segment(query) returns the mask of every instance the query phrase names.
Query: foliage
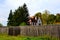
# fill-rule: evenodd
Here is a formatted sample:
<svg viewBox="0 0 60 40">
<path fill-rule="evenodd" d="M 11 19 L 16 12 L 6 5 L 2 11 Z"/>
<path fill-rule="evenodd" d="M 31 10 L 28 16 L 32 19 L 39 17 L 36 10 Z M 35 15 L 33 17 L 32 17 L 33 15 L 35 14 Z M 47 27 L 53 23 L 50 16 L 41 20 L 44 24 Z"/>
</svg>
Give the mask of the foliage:
<svg viewBox="0 0 60 40">
<path fill-rule="evenodd" d="M 7 25 L 10 26 L 8 25 L 12 25 L 12 19 L 13 17 L 12 10 L 10 10 L 10 15 L 9 13 L 8 21 Z"/>
<path fill-rule="evenodd" d="M 14 36 L 2 35 L 0 33 L 0 40 L 60 40 L 58 38 L 54 37 L 51 38 L 50 36 L 45 36 L 47 37 L 44 36 L 40 37 L 42 36 L 38 37 L 33 37 L 21 36 Z"/>
<path fill-rule="evenodd" d="M 47 22 L 47 24 L 53 24 L 55 22 L 56 16 L 52 14 L 51 13 L 48 17 Z"/>
<path fill-rule="evenodd" d="M 0 27 L 3 26 L 0 22 Z"/>
<path fill-rule="evenodd" d="M 49 13 L 46 9 L 42 15 L 42 20 L 43 24 L 47 24 L 47 20 L 50 13 Z"/>
<path fill-rule="evenodd" d="M 34 15 L 41 18 L 41 13 L 39 12 Z"/>
<path fill-rule="evenodd" d="M 19 25 L 22 26 L 26 26 L 26 24 L 27 23 L 23 22 Z"/>
<path fill-rule="evenodd" d="M 27 21 L 29 20 L 28 16 L 29 16 L 28 10 L 26 4 L 24 2 L 24 5 L 15 10 L 15 12 L 10 11 L 10 13 L 8 19 L 8 24 L 6 25 L 14 26 L 18 26 L 23 22 L 25 22 L 27 26 Z"/>
<path fill-rule="evenodd" d="M 51 13 L 47 10 L 46 9 L 43 13 L 43 14 L 39 12 L 36 13 L 35 16 L 40 17 L 42 21 L 43 26 L 44 25 L 53 24 L 60 24 L 60 14 L 58 12 L 56 15 L 52 14 L 49 14 Z"/>
<path fill-rule="evenodd" d="M 60 22 L 60 14 L 57 13 L 56 16 L 56 22 Z"/>
</svg>

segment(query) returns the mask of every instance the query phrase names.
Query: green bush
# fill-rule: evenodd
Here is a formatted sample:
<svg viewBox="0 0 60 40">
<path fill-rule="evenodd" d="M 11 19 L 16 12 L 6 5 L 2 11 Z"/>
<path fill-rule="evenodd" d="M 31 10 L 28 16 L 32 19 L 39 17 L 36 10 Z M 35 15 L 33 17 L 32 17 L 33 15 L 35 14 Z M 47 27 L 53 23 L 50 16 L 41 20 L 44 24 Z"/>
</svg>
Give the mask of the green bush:
<svg viewBox="0 0 60 40">
<path fill-rule="evenodd" d="M 27 23 L 23 22 L 19 25 L 22 26 L 26 26 L 26 24 Z"/>
</svg>

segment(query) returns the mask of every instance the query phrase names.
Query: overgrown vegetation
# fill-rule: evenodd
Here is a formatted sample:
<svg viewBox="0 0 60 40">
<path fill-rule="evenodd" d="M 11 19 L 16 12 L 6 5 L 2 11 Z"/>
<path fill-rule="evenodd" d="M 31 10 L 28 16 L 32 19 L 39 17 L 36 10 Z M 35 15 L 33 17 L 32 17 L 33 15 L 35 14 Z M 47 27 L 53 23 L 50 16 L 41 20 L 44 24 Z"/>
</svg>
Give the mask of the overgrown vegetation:
<svg viewBox="0 0 60 40">
<path fill-rule="evenodd" d="M 51 25 L 56 24 L 60 24 L 60 13 L 55 14 L 57 15 L 52 14 L 47 10 L 46 9 L 43 13 L 39 12 L 38 12 L 34 15 L 40 17 L 41 20 L 43 25 L 48 25 L 53 24 Z"/>
<path fill-rule="evenodd" d="M 58 38 L 54 37 L 51 38 L 50 36 L 46 36 L 34 37 L 22 36 L 14 36 L 2 35 L 0 33 L 0 40 L 60 40 Z"/>
</svg>

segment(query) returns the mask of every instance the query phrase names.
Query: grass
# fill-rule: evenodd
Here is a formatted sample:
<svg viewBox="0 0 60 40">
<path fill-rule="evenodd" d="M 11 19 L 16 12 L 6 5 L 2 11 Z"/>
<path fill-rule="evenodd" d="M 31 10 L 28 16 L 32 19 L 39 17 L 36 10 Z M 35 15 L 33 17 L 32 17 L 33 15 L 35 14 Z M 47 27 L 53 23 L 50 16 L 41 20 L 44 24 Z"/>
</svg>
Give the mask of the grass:
<svg viewBox="0 0 60 40">
<path fill-rule="evenodd" d="M 2 35 L 0 33 L 0 40 L 59 40 L 57 38 L 53 37 L 53 38 L 46 36 L 34 37 L 22 36 L 14 36 Z"/>
</svg>

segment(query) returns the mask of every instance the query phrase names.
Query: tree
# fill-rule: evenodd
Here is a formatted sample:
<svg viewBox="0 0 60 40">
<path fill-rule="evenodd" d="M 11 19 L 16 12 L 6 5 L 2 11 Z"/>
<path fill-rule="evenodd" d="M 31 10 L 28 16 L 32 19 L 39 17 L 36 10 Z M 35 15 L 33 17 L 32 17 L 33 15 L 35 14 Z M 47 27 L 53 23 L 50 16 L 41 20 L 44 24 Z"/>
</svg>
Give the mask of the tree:
<svg viewBox="0 0 60 40">
<path fill-rule="evenodd" d="M 8 25 L 12 25 L 12 19 L 13 17 L 12 10 L 10 10 L 10 15 L 9 13 L 8 21 L 7 25 L 10 26 Z"/>
<path fill-rule="evenodd" d="M 2 27 L 3 26 L 0 22 L 0 27 Z"/>
<path fill-rule="evenodd" d="M 8 20 L 10 20 L 8 23 L 8 24 L 10 24 L 10 26 L 19 26 L 20 24 L 22 24 L 22 23 L 26 23 L 27 26 L 27 22 L 29 19 L 28 17 L 29 16 L 28 10 L 26 4 L 24 3 L 24 5 L 15 10 L 15 12 L 14 11 L 12 16 L 12 12 L 10 12 Z M 13 21 L 11 22 L 11 20 Z M 12 23 L 10 24 L 10 23 Z M 11 25 L 11 24 L 13 24 Z M 11 17 L 10 17 L 11 16 Z"/>
<path fill-rule="evenodd" d="M 43 24 L 47 24 L 47 20 L 50 13 L 48 10 L 45 10 L 42 15 L 42 20 Z"/>
<path fill-rule="evenodd" d="M 27 24 L 28 19 L 29 20 L 28 16 L 29 18 L 29 15 L 27 7 L 25 3 L 24 2 L 23 8 L 24 12 L 23 16 L 24 15 L 23 19 L 25 19 L 23 21 Z"/>
<path fill-rule="evenodd" d="M 20 24 L 24 22 L 24 24 L 25 22 L 27 26 L 27 21 L 29 20 L 28 17 L 29 15 L 28 10 L 25 3 L 24 4 L 24 5 L 20 7 L 15 11 L 14 16 L 15 22 L 15 26 L 19 26 Z"/>
<path fill-rule="evenodd" d="M 56 22 L 60 22 L 60 14 L 58 12 L 56 15 Z"/>
<path fill-rule="evenodd" d="M 34 15 L 41 18 L 41 14 L 42 13 L 38 12 Z"/>
<path fill-rule="evenodd" d="M 54 24 L 56 20 L 56 16 L 52 14 L 51 13 L 48 17 L 47 22 L 47 24 Z"/>
</svg>

